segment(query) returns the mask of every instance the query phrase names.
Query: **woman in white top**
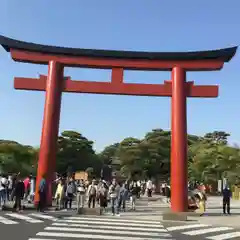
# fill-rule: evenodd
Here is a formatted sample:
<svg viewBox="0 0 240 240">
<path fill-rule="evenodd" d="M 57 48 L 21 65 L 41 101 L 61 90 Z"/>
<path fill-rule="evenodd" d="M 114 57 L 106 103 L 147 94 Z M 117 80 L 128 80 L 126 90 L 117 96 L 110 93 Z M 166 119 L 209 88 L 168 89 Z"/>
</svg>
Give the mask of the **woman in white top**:
<svg viewBox="0 0 240 240">
<path fill-rule="evenodd" d="M 84 207 L 85 200 L 86 188 L 84 182 L 84 181 L 82 178 L 77 186 L 77 210 L 79 210 L 79 209 Z"/>
</svg>

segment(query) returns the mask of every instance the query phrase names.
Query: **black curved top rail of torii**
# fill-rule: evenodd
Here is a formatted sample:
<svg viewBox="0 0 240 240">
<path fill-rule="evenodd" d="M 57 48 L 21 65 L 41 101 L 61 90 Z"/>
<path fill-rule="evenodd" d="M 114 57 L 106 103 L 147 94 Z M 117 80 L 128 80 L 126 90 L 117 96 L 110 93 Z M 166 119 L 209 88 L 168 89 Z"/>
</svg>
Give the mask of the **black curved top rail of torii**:
<svg viewBox="0 0 240 240">
<path fill-rule="evenodd" d="M 27 62 L 31 62 L 43 64 L 47 64 L 47 59 L 46 61 L 42 60 L 27 60 L 23 58 L 13 56 L 12 50 L 15 51 L 28 52 L 29 54 L 33 53 L 37 53 L 42 55 L 49 55 L 57 57 L 88 58 L 105 61 L 113 61 L 111 60 L 120 61 L 142 61 L 140 62 L 148 61 L 155 62 L 159 61 L 172 62 L 180 62 L 213 61 L 217 61 L 222 63 L 230 61 L 237 51 L 237 47 L 233 47 L 216 50 L 203 51 L 187 52 L 143 52 L 127 51 L 105 50 L 85 49 L 77 48 L 61 47 L 45 45 L 38 44 L 21 41 L 13 39 L 0 35 L 0 44 L 6 51 L 11 52 L 13 59 L 17 61 Z M 153 67 L 153 69 L 147 68 L 145 69 L 149 70 L 155 70 L 163 68 Z M 127 67 L 122 66 L 127 69 L 131 69 L 131 67 L 125 66 Z M 144 67 L 139 67 L 139 69 L 144 69 Z M 64 64 L 67 65 L 71 65 L 71 64 Z M 72 64 L 75 65 L 79 64 Z"/>
</svg>

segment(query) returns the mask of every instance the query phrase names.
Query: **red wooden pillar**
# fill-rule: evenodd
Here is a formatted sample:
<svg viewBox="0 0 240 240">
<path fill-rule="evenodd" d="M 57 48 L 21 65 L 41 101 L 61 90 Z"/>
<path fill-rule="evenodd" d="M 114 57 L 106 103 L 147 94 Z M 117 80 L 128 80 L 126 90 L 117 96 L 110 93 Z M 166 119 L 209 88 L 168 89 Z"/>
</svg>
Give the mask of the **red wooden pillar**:
<svg viewBox="0 0 240 240">
<path fill-rule="evenodd" d="M 46 85 L 46 89 L 45 102 L 43 123 L 41 141 L 39 157 L 38 166 L 36 186 L 35 197 L 35 204 L 39 201 L 38 187 L 41 179 L 45 174 L 47 182 L 49 192 L 47 202 L 48 200 L 48 204 L 52 204 L 52 192 L 51 188 L 53 177 L 55 170 L 56 161 L 57 143 L 59 127 L 59 122 L 61 106 L 61 100 L 63 81 L 63 66 L 59 63 L 55 61 L 50 61 L 48 67 L 48 75 Z"/>
<path fill-rule="evenodd" d="M 185 88 L 186 80 L 186 71 L 182 68 L 178 67 L 174 67 L 172 70 L 172 118 L 171 128 L 172 126 L 171 145 L 171 207 L 172 211 L 177 212 L 186 212 L 188 208 L 188 195 L 187 180 L 188 182 L 187 171 L 188 166 L 187 159 L 187 122 L 186 99 L 186 86 Z"/>
</svg>

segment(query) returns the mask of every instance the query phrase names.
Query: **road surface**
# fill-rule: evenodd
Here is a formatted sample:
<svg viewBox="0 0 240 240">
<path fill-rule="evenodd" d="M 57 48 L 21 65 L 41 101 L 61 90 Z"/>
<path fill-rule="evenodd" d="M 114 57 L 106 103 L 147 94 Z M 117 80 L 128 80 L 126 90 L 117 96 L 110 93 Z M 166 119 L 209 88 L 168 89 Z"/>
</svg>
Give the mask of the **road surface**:
<svg viewBox="0 0 240 240">
<path fill-rule="evenodd" d="M 221 215 L 221 198 L 210 198 L 208 204 L 208 216 L 187 222 L 188 223 L 162 221 L 161 214 L 167 206 L 163 201 L 146 201 L 146 199 L 139 200 L 137 203 L 137 211 L 122 213 L 120 217 L 107 214 L 104 216 L 84 216 L 76 215 L 76 211 L 71 211 L 49 212 L 45 214 L 40 214 L 33 211 L 25 211 L 21 214 L 9 212 L 0 212 L 0 229 L 1 237 L 10 240 L 64 240 L 77 239 L 81 240 L 94 239 L 126 240 L 167 239 L 188 240 L 192 239 L 197 240 L 211 240 L 240 239 L 240 218 L 237 214 L 240 208 L 240 203 L 236 202 L 233 204 L 234 212 L 233 216 L 226 217 Z M 210 211 L 217 213 L 217 215 L 211 216 Z"/>
</svg>

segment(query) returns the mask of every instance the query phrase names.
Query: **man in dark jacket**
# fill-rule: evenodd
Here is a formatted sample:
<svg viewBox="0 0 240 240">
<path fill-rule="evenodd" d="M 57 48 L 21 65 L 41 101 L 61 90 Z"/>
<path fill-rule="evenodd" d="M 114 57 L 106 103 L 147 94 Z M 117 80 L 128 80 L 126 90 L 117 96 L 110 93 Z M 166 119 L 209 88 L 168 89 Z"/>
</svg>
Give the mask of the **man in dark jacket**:
<svg viewBox="0 0 240 240">
<path fill-rule="evenodd" d="M 230 201 L 232 194 L 231 189 L 230 191 L 229 187 L 226 186 L 223 191 L 223 214 L 226 214 L 226 206 L 227 208 L 227 213 L 230 214 Z"/>
<path fill-rule="evenodd" d="M 21 203 L 23 199 L 25 191 L 24 183 L 23 183 L 22 179 L 18 175 L 16 182 L 13 192 L 13 196 L 15 197 L 15 202 L 13 208 L 13 209 L 17 211 L 21 211 L 22 210 L 22 206 Z"/>
</svg>

